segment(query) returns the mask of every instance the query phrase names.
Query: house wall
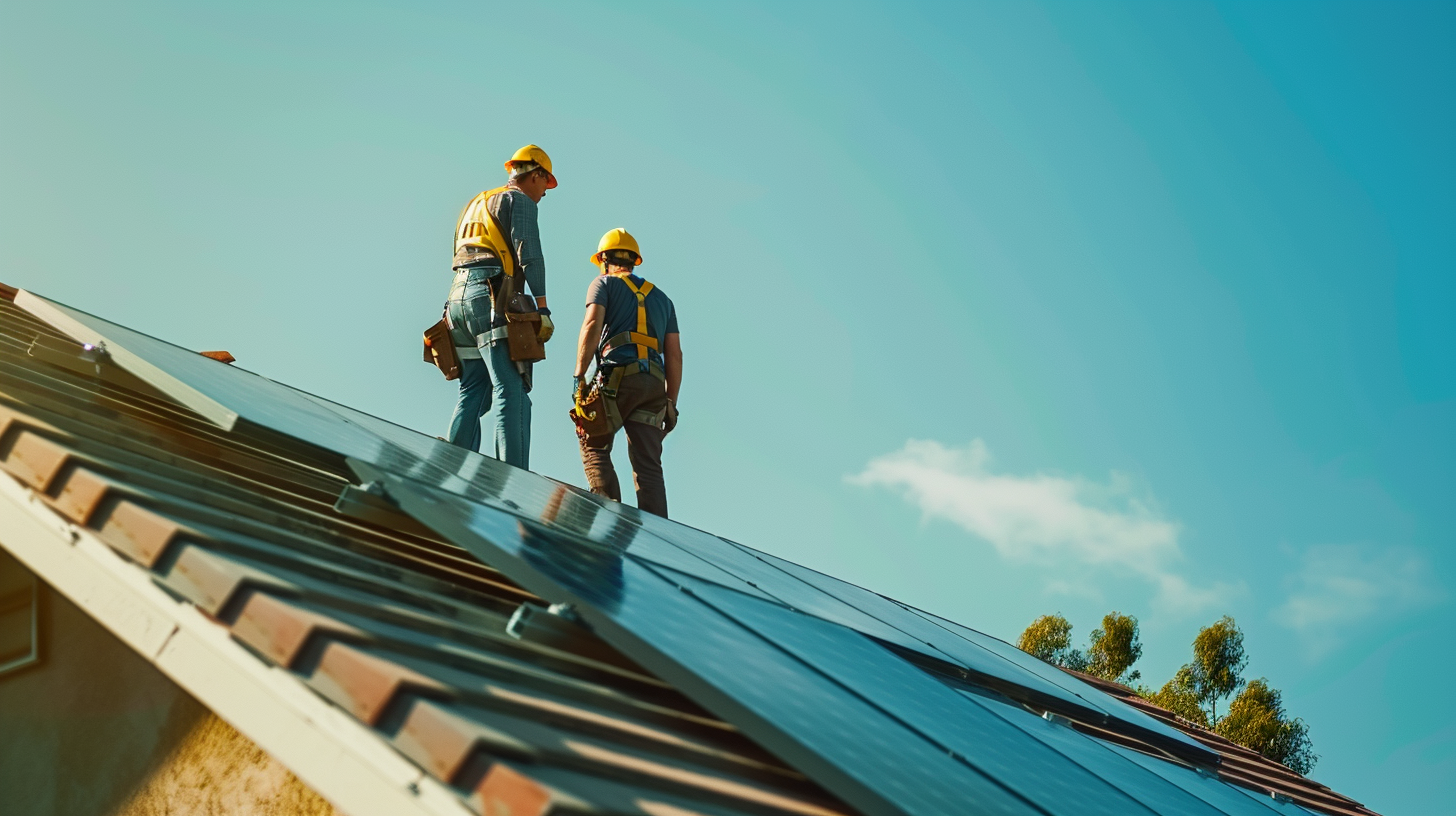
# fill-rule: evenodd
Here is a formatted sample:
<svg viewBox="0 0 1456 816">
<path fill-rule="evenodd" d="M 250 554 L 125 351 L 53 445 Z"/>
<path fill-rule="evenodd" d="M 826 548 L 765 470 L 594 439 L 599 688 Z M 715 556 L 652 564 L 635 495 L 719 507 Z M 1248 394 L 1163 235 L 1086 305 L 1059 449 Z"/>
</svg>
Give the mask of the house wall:
<svg viewBox="0 0 1456 816">
<path fill-rule="evenodd" d="M 57 592 L 43 588 L 39 602 L 41 659 L 37 664 L 0 676 L 0 814 L 7 816 L 288 816 L 334 816 L 335 810 L 272 758 L 218 718 Z"/>
</svg>

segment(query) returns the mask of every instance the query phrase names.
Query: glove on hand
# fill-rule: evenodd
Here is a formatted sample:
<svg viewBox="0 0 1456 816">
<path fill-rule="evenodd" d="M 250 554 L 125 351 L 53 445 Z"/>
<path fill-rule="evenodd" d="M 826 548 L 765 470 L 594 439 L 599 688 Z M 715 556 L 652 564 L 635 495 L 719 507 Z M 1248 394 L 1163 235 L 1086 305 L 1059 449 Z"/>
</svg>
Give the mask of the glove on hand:
<svg viewBox="0 0 1456 816">
<path fill-rule="evenodd" d="M 589 389 L 589 381 L 585 375 L 573 375 L 573 388 L 572 395 L 574 400 L 579 401 L 585 397 Z"/>
<path fill-rule="evenodd" d="M 538 332 L 538 339 L 543 343 L 548 342 L 554 333 L 554 325 L 548 314 L 542 314 L 540 328 Z"/>
<path fill-rule="evenodd" d="M 675 401 L 668 399 L 667 412 L 664 421 L 664 435 L 671 433 L 678 423 L 678 411 Z"/>
</svg>

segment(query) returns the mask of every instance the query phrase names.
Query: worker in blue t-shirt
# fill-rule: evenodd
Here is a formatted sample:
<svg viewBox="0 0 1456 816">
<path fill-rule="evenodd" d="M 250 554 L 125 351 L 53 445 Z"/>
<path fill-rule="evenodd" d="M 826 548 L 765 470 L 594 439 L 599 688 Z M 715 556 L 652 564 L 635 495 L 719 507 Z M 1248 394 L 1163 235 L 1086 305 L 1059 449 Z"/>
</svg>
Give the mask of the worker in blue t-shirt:
<svg viewBox="0 0 1456 816">
<path fill-rule="evenodd" d="M 621 501 L 620 487 L 610 456 L 616 430 L 625 427 L 639 509 L 667 517 L 667 501 L 661 461 L 663 439 L 677 424 L 677 399 L 681 382 L 682 358 L 675 307 L 671 299 L 651 283 L 633 273 L 642 260 L 637 241 L 622 228 L 607 232 L 592 259 L 602 270 L 589 286 L 573 381 L 574 417 L 588 415 L 582 409 L 592 396 L 600 396 L 607 421 L 594 425 L 578 420 L 578 432 L 585 471 L 591 492 Z M 597 361 L 597 374 L 589 381 L 586 374 L 594 357 Z"/>
</svg>

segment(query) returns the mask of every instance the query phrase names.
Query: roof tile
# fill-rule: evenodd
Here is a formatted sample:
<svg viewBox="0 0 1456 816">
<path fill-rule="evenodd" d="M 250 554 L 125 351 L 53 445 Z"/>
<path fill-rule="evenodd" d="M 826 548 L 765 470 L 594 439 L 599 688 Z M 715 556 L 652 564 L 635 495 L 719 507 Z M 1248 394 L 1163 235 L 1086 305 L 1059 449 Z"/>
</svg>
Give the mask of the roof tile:
<svg viewBox="0 0 1456 816">
<path fill-rule="evenodd" d="M 98 534 L 109 546 L 131 559 L 149 568 L 155 566 L 184 530 L 181 524 L 130 501 L 124 501 L 117 504 L 99 523 Z"/>
<path fill-rule="evenodd" d="M 545 816 L 551 811 L 555 799 L 551 789 L 501 763 L 496 763 L 486 774 L 474 791 L 473 802 L 485 816 Z"/>
<path fill-rule="evenodd" d="M 3 451 L 0 467 L 35 490 L 43 492 L 48 490 L 52 482 L 70 461 L 71 454 L 66 448 L 31 431 L 23 430 Z"/>
<path fill-rule="evenodd" d="M 390 661 L 379 658 L 346 644 L 333 642 L 325 646 L 316 670 L 307 682 L 316 690 L 369 725 L 375 725 L 399 695 L 406 693 L 446 700 L 454 696 L 452 690 L 437 681 Z"/>
<path fill-rule="evenodd" d="M 442 706 L 421 700 L 411 707 L 393 742 L 402 752 L 435 776 L 448 782 L 456 782 L 467 761 L 478 748 L 488 747 L 493 754 L 526 758 L 535 753 L 530 745 L 505 733 L 457 715 Z"/>
<path fill-rule="evenodd" d="M 221 616 L 228 605 L 244 587 L 267 588 L 276 594 L 287 594 L 297 589 L 293 584 L 208 551 L 198 546 L 189 545 L 182 548 L 163 581 L 166 586 L 191 601 L 205 612 L 216 617 Z"/>
<path fill-rule="evenodd" d="M 78 467 L 74 469 L 64 481 L 50 502 L 53 507 L 75 523 L 82 525 L 88 524 L 98 508 L 116 486 L 115 482 L 90 470 Z"/>
<path fill-rule="evenodd" d="M 252 591 L 247 597 L 231 627 L 231 635 L 277 665 L 291 668 L 312 638 L 325 635 L 336 639 L 363 642 L 371 639 L 368 634 L 355 627 L 324 615 L 293 605 L 262 591 Z"/>
</svg>

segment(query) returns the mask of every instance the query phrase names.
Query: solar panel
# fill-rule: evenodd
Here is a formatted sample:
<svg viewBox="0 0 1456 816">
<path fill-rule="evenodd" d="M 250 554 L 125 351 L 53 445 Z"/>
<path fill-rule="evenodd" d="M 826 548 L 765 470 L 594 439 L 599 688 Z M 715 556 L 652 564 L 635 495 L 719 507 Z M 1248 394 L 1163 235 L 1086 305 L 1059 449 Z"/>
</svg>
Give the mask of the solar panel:
<svg viewBox="0 0 1456 816">
<path fill-rule="evenodd" d="M 1141 766 L 1109 750 L 1107 745 L 1076 730 L 1064 723 L 1053 722 L 1015 707 L 991 705 L 988 709 L 1034 738 L 1100 778 L 1113 785 L 1155 812 L 1185 814 L 1189 816 L 1219 816 L 1223 813 Z M 971 699 L 982 700 L 982 695 L 960 688 L 959 693 Z"/>
<path fill-rule="evenodd" d="M 1119 816 L 1149 815 L 1153 812 L 1113 786 L 988 710 L 992 707 L 1013 708 L 1011 703 L 984 702 L 959 694 L 902 659 L 855 632 L 815 618 L 700 583 L 692 587 L 694 596 L 792 655 L 894 718 L 898 727 L 914 733 L 1050 813 Z M 1023 716 L 1036 718 L 1018 708 Z"/>
<path fill-rule="evenodd" d="M 234 366 L 223 365 L 187 350 L 24 291 L 15 302 L 80 341 L 103 346 L 119 365 L 227 429 L 240 419 L 479 501 L 494 502 L 526 516 L 540 517 L 561 486 L 551 480 L 473 455 L 458 447 L 278 383 Z M 1213 763 L 1217 756 L 1198 743 L 1093 689 L 1090 694 L 1078 681 L 1000 641 L 963 628 L 948 636 L 946 627 L 875 594 L 685 526 L 613 504 L 607 508 L 634 526 L 645 526 L 652 535 L 637 545 L 643 557 L 740 591 L 770 595 L 785 604 L 957 666 L 1008 691 L 1022 690 L 1029 701 L 1075 716 L 1096 719 L 1113 716 L 1171 743 L 1177 753 Z"/>
<path fill-rule="evenodd" d="M 895 602 L 900 606 L 970 641 L 982 646 L 1031 673 L 1036 674 L 1085 700 L 1093 701 L 1112 718 L 1139 731 L 1142 737 L 1177 756 L 1203 764 L 1218 764 L 1217 754 L 1188 735 L 1150 716 L 1006 642 L 964 626 Z"/>
<path fill-rule="evenodd" d="M 1108 745 L 1107 749 L 1127 758 L 1197 797 L 1204 802 L 1231 816 L 1272 816 L 1277 813 L 1287 816 L 1306 816 L 1307 812 L 1281 810 L 1273 798 L 1256 798 L 1245 795 L 1244 791 L 1236 786 L 1224 783 L 1215 776 L 1142 754 L 1120 746 Z"/>
<path fill-rule="evenodd" d="M 1217 764 L 1217 754 L 1188 736 L 1117 700 L 1074 677 L 994 637 L 915 609 L 862 588 L 768 554 L 737 545 L 762 560 L 903 631 L 909 632 L 976 671 L 1061 700 L 1067 706 L 1092 710 L 1103 716 L 1118 720 L 1139 730 L 1144 737 L 1175 754 L 1204 764 Z"/>
</svg>

